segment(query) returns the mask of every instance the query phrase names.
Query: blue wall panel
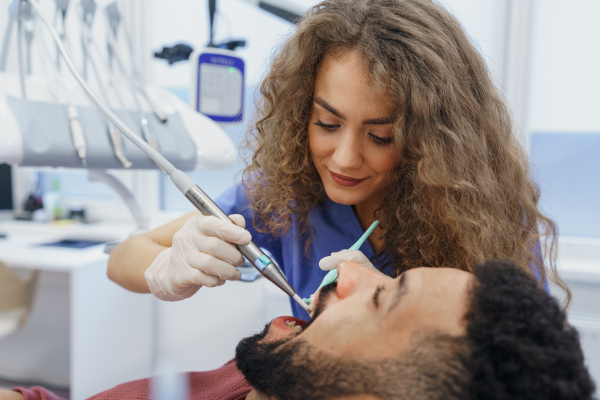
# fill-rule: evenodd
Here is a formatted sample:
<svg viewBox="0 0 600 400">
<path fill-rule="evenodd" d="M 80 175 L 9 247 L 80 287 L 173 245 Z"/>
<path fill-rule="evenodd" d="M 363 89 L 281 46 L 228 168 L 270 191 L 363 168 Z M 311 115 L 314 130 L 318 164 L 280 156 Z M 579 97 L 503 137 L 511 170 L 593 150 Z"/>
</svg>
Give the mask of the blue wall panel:
<svg viewBox="0 0 600 400">
<path fill-rule="evenodd" d="M 532 134 L 531 141 L 531 158 L 533 178 L 541 189 L 541 196 L 540 203 L 543 210 L 558 223 L 559 235 L 596 237 L 600 237 L 600 133 L 540 133 Z"/>
</svg>

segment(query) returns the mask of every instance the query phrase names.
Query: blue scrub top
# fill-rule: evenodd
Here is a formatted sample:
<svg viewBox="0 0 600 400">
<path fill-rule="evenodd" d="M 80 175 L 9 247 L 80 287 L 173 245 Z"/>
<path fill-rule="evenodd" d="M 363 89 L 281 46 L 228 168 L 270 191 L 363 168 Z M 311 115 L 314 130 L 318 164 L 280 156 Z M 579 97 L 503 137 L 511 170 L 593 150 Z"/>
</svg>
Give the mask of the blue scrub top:
<svg viewBox="0 0 600 400">
<path fill-rule="evenodd" d="M 309 213 L 309 220 L 316 233 L 312 240 L 311 245 L 307 254 L 304 247 L 309 234 L 300 235 L 298 222 L 294 217 L 288 232 L 280 236 L 257 232 L 252 223 L 253 210 L 245 189 L 241 184 L 230 188 L 217 198 L 216 202 L 227 215 L 234 214 L 242 214 L 246 221 L 246 229 L 251 233 L 254 243 L 267 250 L 278 265 L 292 286 L 301 298 L 307 298 L 317 290 L 326 273 L 319 268 L 318 263 L 323 258 L 341 250 L 350 248 L 360 237 L 365 232 L 351 206 L 338 204 L 328 199 Z M 293 315 L 302 319 L 306 319 L 308 315 L 296 302 L 290 299 Z M 360 249 L 371 260 L 375 254 L 373 249 L 367 239 Z M 378 268 L 390 261 L 387 256 L 374 261 L 374 265 Z M 538 280 L 542 277 L 537 268 L 532 267 Z M 539 241 L 536 247 L 536 257 L 541 256 Z M 543 287 L 548 291 L 546 280 Z"/>
</svg>

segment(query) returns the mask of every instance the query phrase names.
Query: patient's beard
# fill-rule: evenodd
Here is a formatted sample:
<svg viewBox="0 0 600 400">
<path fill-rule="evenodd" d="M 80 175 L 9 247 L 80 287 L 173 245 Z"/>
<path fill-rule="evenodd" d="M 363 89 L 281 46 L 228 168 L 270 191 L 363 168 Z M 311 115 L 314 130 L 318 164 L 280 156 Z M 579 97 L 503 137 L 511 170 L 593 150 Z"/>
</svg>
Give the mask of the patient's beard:
<svg viewBox="0 0 600 400">
<path fill-rule="evenodd" d="M 324 354 L 314 348 L 307 342 L 301 338 L 297 339 L 294 343 L 289 343 L 290 339 L 267 342 L 263 341 L 267 333 L 270 323 L 262 332 L 253 336 L 243 339 L 236 348 L 236 359 L 238 369 L 242 372 L 246 379 L 257 391 L 272 398 L 289 400 L 302 399 L 328 399 L 343 395 L 363 394 L 365 371 L 359 371 L 354 363 L 346 362 Z M 322 289 L 314 316 L 311 322 L 323 311 L 326 297 L 335 290 L 336 283 Z"/>
</svg>

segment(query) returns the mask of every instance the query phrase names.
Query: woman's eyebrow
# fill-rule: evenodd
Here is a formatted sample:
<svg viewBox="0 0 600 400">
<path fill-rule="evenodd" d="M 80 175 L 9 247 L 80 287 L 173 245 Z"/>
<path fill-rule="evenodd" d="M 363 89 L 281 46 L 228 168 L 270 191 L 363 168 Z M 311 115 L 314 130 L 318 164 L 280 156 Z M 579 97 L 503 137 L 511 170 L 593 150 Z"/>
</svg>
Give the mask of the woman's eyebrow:
<svg viewBox="0 0 600 400">
<path fill-rule="evenodd" d="M 363 124 L 368 125 L 386 125 L 394 123 L 396 121 L 396 117 L 386 117 L 382 118 L 370 119 L 363 121 Z"/>
<path fill-rule="evenodd" d="M 319 97 L 315 97 L 313 101 L 334 115 L 343 120 L 345 120 L 345 116 L 334 108 L 334 107 L 330 105 L 323 99 Z"/>
<path fill-rule="evenodd" d="M 313 101 L 332 114 L 341 119 L 344 120 L 346 119 L 344 115 L 329 104 L 321 97 L 315 97 Z M 391 116 L 388 117 L 384 117 L 380 118 L 368 119 L 361 122 L 365 125 L 387 125 L 395 122 L 397 117 Z"/>
<path fill-rule="evenodd" d="M 390 313 L 399 303 L 401 298 L 406 294 L 407 290 L 407 284 L 406 286 L 407 280 L 406 275 L 404 272 L 400 277 L 393 299 L 392 299 L 389 307 L 387 312 Z"/>
</svg>

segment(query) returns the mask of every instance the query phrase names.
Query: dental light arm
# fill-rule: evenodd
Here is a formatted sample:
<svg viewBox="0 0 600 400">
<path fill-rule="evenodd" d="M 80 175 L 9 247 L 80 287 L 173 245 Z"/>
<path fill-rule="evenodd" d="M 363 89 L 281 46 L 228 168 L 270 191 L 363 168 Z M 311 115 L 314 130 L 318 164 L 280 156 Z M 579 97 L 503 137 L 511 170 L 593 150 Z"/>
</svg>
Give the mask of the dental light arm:
<svg viewBox="0 0 600 400">
<path fill-rule="evenodd" d="M 109 110 L 87 85 L 77 71 L 66 51 L 57 33 L 41 12 L 39 6 L 35 0 L 27 0 L 49 30 L 63 57 L 67 66 L 90 99 L 117 128 L 132 142 L 149 156 L 163 172 L 167 174 L 175 185 L 198 210 L 205 215 L 212 215 L 225 221 L 233 223 L 223 211 L 184 173 L 175 167 L 155 149 L 137 136 L 115 115 Z M 236 245 L 238 249 L 260 273 L 291 297 L 307 311 L 307 306 L 297 294 L 276 266 L 255 243 L 251 242 L 246 245 Z"/>
<path fill-rule="evenodd" d="M 9 8 L 9 18 L 6 31 L 4 37 L 3 45 L 0 54 L 0 71 L 4 71 L 6 68 L 6 62 L 7 62 L 9 46 L 12 29 L 13 26 L 18 17 L 18 12 L 19 4 L 17 1 L 13 1 Z"/>
<path fill-rule="evenodd" d="M 306 11 L 302 6 L 293 3 L 287 0 L 244 0 L 247 2 L 290 22 L 295 24 Z"/>
<path fill-rule="evenodd" d="M 32 29 L 31 24 L 32 15 L 31 10 L 26 1 L 19 0 L 18 6 L 17 35 L 18 46 L 17 49 L 17 57 L 21 90 L 23 98 L 27 98 L 26 81 L 26 67 L 23 60 L 23 36 L 27 36 L 31 40 L 31 35 L 25 35 L 25 30 Z M 28 53 L 31 41 L 27 39 Z M 30 64 L 30 60 L 28 60 L 28 64 Z"/>
<path fill-rule="evenodd" d="M 167 118 L 165 114 L 155 102 L 151 99 L 146 90 L 145 86 L 141 80 L 141 75 L 133 58 L 133 47 L 130 42 L 130 38 L 126 35 L 124 41 L 131 59 L 131 64 L 132 70 L 129 76 L 137 90 L 150 107 L 153 112 L 159 120 L 163 123 L 167 122 Z M 105 8 L 105 12 L 110 28 L 108 31 L 108 37 L 110 45 L 113 49 L 116 49 L 116 41 L 120 24 L 124 26 L 126 32 L 125 21 L 122 17 L 117 3 L 113 2 Z M 127 74 L 123 64 L 121 67 L 124 73 Z M 119 56 L 115 51 L 115 57 Z"/>
</svg>

